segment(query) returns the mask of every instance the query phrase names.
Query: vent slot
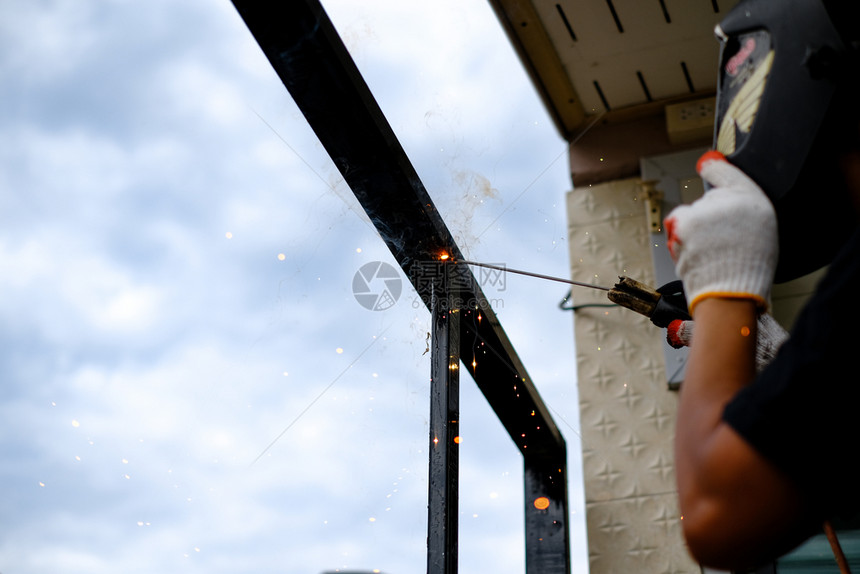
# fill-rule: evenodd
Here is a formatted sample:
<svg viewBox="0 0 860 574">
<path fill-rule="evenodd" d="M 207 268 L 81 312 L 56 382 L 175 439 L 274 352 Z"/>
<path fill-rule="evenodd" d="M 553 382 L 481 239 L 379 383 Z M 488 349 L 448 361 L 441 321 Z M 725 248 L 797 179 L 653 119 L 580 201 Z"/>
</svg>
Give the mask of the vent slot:
<svg viewBox="0 0 860 574">
<path fill-rule="evenodd" d="M 619 33 L 624 33 L 624 30 L 618 15 L 614 6 L 612 0 L 606 0 L 606 3 L 609 9 L 614 20 Z"/>
<path fill-rule="evenodd" d="M 659 0 L 663 15 L 666 22 L 667 23 L 671 23 L 671 18 L 666 5 L 665 0 Z"/>
<path fill-rule="evenodd" d="M 560 17 L 566 28 L 572 40 L 575 42 L 577 41 L 576 35 L 561 5 L 562 4 L 556 4 L 556 8 Z"/>
<path fill-rule="evenodd" d="M 637 71 L 636 74 L 645 95 L 647 100 L 650 102 L 652 99 L 651 95 L 646 83 L 643 75 L 641 71 Z"/>
<path fill-rule="evenodd" d="M 598 95 L 606 111 L 608 111 L 611 109 L 609 104 L 598 82 L 599 81 L 594 80 L 593 84 Z"/>
<path fill-rule="evenodd" d="M 695 91 L 694 85 L 687 66 L 683 60 L 680 64 L 685 79 L 689 90 L 693 94 Z"/>
</svg>

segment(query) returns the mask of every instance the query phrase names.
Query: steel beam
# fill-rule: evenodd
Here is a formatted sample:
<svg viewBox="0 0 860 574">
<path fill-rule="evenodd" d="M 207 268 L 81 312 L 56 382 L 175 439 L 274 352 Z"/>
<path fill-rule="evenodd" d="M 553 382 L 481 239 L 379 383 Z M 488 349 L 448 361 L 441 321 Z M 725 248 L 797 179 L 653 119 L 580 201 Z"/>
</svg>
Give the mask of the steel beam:
<svg viewBox="0 0 860 574">
<path fill-rule="evenodd" d="M 566 466 L 560 464 L 556 457 L 524 456 L 524 468 L 526 551 L 526 572 L 549 574 L 565 574 L 570 572 L 570 543 L 568 523 L 569 511 L 568 507 Z"/>
<path fill-rule="evenodd" d="M 452 302 L 433 290 L 431 294 L 432 335 L 431 350 L 431 379 L 428 520 L 428 574 L 456 574 L 458 566 L 458 500 L 459 470 L 459 418 L 460 312 L 452 307 Z"/>
<path fill-rule="evenodd" d="M 450 262 L 463 259 L 462 254 L 343 43 L 318 0 L 233 0 L 235 7 L 393 255 L 429 309 L 431 284 L 439 287 L 439 295 L 449 301 L 449 285 L 427 278 L 440 275 L 456 281 L 459 294 L 461 351 L 476 357 L 463 363 L 527 462 L 528 483 L 528 460 L 552 461 L 551 467 L 566 468 L 565 441 L 473 274 L 465 265 L 457 265 L 455 271 L 445 268 L 456 264 L 441 262 L 440 255 L 447 254 Z M 551 527 L 568 528 L 565 498 L 559 516 L 542 515 Z M 537 472 L 533 480 L 546 482 L 542 488 L 552 490 L 552 480 Z"/>
</svg>

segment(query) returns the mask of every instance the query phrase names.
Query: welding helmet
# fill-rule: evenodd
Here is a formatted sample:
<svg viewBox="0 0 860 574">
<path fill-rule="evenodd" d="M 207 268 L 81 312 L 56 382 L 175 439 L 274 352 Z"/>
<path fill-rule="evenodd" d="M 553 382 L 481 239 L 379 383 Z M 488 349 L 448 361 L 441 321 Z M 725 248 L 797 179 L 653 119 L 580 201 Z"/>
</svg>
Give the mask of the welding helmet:
<svg viewBox="0 0 860 574">
<path fill-rule="evenodd" d="M 720 43 L 720 68 L 718 76 L 714 147 L 761 186 L 776 208 L 780 240 L 780 255 L 775 281 L 791 280 L 826 265 L 856 225 L 855 215 L 838 164 L 839 153 L 857 144 L 858 119 L 856 95 L 857 71 L 854 43 L 857 21 L 852 21 L 860 1 L 832 2 L 827 6 L 820 0 L 741 0 L 714 30 Z M 833 10 L 847 10 L 850 14 L 836 14 Z"/>
</svg>

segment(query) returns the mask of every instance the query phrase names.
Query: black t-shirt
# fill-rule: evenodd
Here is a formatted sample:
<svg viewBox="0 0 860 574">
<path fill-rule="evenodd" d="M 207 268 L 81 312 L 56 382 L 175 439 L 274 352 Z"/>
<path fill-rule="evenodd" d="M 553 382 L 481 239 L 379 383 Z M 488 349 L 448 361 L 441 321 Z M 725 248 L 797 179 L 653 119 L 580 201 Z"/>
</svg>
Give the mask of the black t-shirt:
<svg viewBox="0 0 860 574">
<path fill-rule="evenodd" d="M 738 393 L 724 409 L 723 419 L 763 455 L 789 475 L 826 516 L 855 514 L 860 508 L 860 477 L 856 472 L 860 455 L 860 228 L 842 249 L 797 320 L 789 338 L 768 367 L 762 371 L 753 383 Z"/>
</svg>

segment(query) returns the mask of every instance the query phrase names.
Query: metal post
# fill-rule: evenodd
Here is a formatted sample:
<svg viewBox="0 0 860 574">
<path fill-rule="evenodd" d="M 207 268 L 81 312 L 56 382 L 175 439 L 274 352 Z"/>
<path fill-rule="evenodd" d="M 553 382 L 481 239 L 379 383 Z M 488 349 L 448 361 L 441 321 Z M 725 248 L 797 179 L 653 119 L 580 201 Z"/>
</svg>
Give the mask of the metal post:
<svg viewBox="0 0 860 574">
<path fill-rule="evenodd" d="M 567 482 L 564 450 L 555 457 L 524 457 L 524 469 L 526 549 L 526 573 L 565 574 L 570 572 Z"/>
<path fill-rule="evenodd" d="M 428 517 L 428 574 L 456 574 L 458 566 L 458 502 L 459 448 L 459 377 L 460 355 L 460 312 L 451 308 L 453 297 L 441 293 L 434 286 L 431 297 L 432 332 L 431 353 L 431 378 Z"/>
</svg>

